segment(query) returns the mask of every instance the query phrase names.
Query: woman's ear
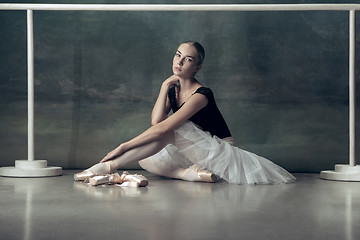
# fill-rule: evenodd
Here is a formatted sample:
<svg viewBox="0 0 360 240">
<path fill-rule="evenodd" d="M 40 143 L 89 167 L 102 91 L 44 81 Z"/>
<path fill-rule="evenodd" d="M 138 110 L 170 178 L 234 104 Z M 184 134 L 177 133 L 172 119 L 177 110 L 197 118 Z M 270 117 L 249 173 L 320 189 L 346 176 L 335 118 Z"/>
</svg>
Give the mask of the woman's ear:
<svg viewBox="0 0 360 240">
<path fill-rule="evenodd" d="M 202 63 L 200 66 L 199 64 L 196 68 L 196 72 L 198 72 L 202 67 Z"/>
</svg>

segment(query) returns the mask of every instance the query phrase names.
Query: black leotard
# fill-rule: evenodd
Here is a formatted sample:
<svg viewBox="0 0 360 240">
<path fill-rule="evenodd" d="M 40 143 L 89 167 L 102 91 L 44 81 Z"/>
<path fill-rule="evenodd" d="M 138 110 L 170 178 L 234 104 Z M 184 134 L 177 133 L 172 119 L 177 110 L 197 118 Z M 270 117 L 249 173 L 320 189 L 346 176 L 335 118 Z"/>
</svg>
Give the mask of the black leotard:
<svg viewBox="0 0 360 240">
<path fill-rule="evenodd" d="M 225 121 L 216 104 L 215 99 L 213 93 L 210 88 L 203 87 L 199 87 L 195 93 L 192 94 L 198 93 L 202 94 L 206 96 L 208 100 L 208 104 L 203 108 L 193 115 L 189 120 L 198 126 L 204 131 L 210 132 L 210 134 L 222 138 L 231 137 L 231 134 L 227 125 Z M 174 113 L 182 107 L 182 104 L 179 108 L 176 100 L 175 87 L 171 87 L 168 92 L 168 96 L 170 100 L 172 110 Z"/>
</svg>

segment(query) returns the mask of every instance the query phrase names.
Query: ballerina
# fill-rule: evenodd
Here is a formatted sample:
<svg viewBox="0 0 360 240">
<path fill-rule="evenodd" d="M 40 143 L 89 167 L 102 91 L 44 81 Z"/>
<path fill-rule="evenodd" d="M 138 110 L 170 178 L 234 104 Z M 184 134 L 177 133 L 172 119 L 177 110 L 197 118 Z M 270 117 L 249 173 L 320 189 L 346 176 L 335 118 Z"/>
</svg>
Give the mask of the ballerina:
<svg viewBox="0 0 360 240">
<path fill-rule="evenodd" d="M 129 141 L 122 143 L 108 154 L 98 163 L 80 173 L 74 174 L 74 180 L 79 181 L 98 175 L 110 174 L 129 163 L 138 162 L 142 168 L 148 171 L 165 177 L 191 181 L 217 182 L 220 178 L 230 183 L 243 184 L 265 184 L 288 183 L 295 181 L 294 177 L 284 169 L 268 160 L 257 155 L 241 149 L 233 145 L 233 138 L 227 125 L 216 104 L 213 92 L 195 79 L 195 75 L 202 67 L 205 55 L 204 49 L 199 42 L 188 41 L 181 44 L 174 55 L 172 69 L 174 74 L 162 83 L 158 96 L 152 111 L 151 118 L 152 126 L 142 133 Z M 169 115 L 171 109 L 173 114 Z"/>
</svg>

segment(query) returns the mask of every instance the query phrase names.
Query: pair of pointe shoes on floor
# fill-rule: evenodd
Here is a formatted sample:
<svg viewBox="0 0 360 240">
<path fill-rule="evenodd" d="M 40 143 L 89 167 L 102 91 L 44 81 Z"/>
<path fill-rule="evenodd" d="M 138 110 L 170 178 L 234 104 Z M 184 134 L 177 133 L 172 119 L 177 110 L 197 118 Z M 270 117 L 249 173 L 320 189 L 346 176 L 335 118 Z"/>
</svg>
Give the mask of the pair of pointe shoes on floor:
<svg viewBox="0 0 360 240">
<path fill-rule="evenodd" d="M 117 173 L 101 175 L 96 175 L 86 170 L 82 172 L 74 175 L 74 180 L 77 181 L 84 181 L 85 183 L 89 183 L 94 186 L 96 186 L 102 184 L 120 184 L 120 186 L 131 187 L 144 187 L 148 185 L 148 181 L 146 177 L 142 175 L 134 174 L 130 174 L 126 171 L 125 170 L 121 176 Z"/>
</svg>

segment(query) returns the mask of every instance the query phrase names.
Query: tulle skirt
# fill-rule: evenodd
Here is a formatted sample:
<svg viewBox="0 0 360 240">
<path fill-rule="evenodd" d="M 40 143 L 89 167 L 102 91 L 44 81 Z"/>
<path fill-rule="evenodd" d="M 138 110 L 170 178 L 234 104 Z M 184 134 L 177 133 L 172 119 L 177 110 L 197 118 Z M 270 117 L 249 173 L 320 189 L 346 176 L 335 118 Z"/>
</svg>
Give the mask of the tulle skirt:
<svg viewBox="0 0 360 240">
<path fill-rule="evenodd" d="M 234 146 L 230 142 L 212 135 L 202 130 L 190 121 L 186 121 L 185 123 L 175 130 L 175 143 L 168 145 L 159 152 L 148 159 L 155 166 L 160 169 L 166 169 L 167 171 L 178 168 L 187 168 L 195 164 L 199 164 L 201 169 L 205 169 L 210 171 L 229 183 L 240 184 L 267 184 L 290 183 L 295 181 L 295 177 L 281 167 L 262 157 Z"/>
</svg>

